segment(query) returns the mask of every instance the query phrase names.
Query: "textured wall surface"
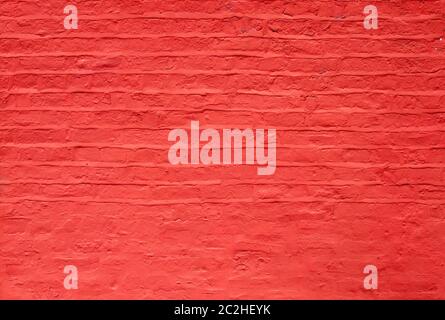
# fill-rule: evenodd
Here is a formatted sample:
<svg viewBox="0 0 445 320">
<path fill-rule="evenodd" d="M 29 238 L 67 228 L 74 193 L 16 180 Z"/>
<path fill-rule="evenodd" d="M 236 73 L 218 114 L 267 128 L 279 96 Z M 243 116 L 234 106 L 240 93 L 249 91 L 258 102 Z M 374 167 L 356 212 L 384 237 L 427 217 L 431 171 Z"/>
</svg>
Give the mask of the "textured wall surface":
<svg viewBox="0 0 445 320">
<path fill-rule="evenodd" d="M 0 298 L 156 298 L 366 298 L 445 298 L 445 108 L 445 78 L 444 1 L 268 1 L 78 0 L 78 30 L 65 30 L 63 9 L 69 2 L 54 0 L 37 1 L 0 0 Z M 189 128 L 191 119 L 211 128 L 277 128 L 277 169 L 273 176 L 258 176 L 254 165 L 173 166 L 168 161 L 168 132 L 173 128 Z M 378 290 L 363 289 L 363 267 L 369 263 L 378 267 Z M 363 8 L 370 3 L 379 8 L 378 30 L 365 30 Z M 65 265 L 77 266 L 79 274 L 78 290 L 64 289 Z"/>
</svg>

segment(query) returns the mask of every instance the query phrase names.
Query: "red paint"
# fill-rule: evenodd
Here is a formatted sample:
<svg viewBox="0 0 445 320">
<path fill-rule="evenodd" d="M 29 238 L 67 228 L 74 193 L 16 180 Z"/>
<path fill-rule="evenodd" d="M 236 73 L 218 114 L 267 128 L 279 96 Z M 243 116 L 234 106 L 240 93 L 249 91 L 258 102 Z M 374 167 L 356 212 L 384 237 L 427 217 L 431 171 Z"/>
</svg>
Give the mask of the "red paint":
<svg viewBox="0 0 445 320">
<path fill-rule="evenodd" d="M 378 30 L 366 31 L 362 23 L 365 1 L 171 1 L 78 1 L 79 30 L 63 30 L 63 1 L 34 1 L 2 0 L 0 6 L 0 298 L 127 298 L 131 299 L 202 298 L 350 298 L 354 299 L 445 298 L 444 264 L 445 154 L 444 128 L 445 72 L 443 1 L 373 1 L 382 16 Z M 221 128 L 277 128 L 277 169 L 273 176 L 257 176 L 255 166 L 173 166 L 168 163 L 168 130 L 188 126 L 191 120 L 199 120 L 203 126 Z M 363 290 L 363 269 L 369 263 L 379 267 L 379 289 L 374 291 Z M 65 265 L 75 265 L 79 272 L 79 290 L 64 290 Z"/>
</svg>

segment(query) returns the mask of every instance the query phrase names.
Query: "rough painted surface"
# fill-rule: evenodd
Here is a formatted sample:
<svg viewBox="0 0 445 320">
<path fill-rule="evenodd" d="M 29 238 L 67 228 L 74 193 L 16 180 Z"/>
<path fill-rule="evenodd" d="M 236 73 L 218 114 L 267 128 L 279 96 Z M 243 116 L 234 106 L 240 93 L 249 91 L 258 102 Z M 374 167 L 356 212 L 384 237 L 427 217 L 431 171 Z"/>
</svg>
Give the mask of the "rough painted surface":
<svg viewBox="0 0 445 320">
<path fill-rule="evenodd" d="M 75 1 L 79 11 L 79 30 L 64 30 L 63 0 L 30 1 L 1 0 L 0 11 L 0 298 L 294 298 L 445 298 L 445 220 L 445 108 L 444 1 L 373 1 L 380 13 L 379 30 L 364 30 L 362 10 L 368 1 L 141 1 Z M 171 166 L 167 159 L 169 129 L 187 127 L 192 119 L 211 127 L 276 127 L 278 135 L 278 168 L 273 176 L 257 176 L 253 166 Z M 363 290 L 363 267 L 371 263 L 379 268 L 379 289 L 372 291 Z M 79 290 L 64 290 L 64 265 L 76 265 L 79 271 Z"/>
</svg>

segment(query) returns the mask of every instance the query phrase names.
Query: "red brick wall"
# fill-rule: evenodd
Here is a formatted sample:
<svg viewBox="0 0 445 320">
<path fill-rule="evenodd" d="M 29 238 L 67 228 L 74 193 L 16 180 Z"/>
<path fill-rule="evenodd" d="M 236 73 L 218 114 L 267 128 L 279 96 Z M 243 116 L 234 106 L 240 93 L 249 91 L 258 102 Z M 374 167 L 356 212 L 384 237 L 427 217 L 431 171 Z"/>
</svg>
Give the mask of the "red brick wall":
<svg viewBox="0 0 445 320">
<path fill-rule="evenodd" d="M 1 0 L 0 11 L 0 298 L 420 298 L 445 298 L 445 183 L 445 76 L 444 1 L 246 1 L 115 0 L 111 1 Z M 257 176 L 255 165 L 173 166 L 167 161 L 169 129 L 188 127 L 193 119 L 205 126 L 219 128 L 245 127 L 277 129 L 277 169 L 273 176 Z M 378 290 L 363 289 L 363 267 L 369 263 L 379 268 Z M 79 29 L 65 31 L 63 8 L 72 2 L 79 10 Z M 379 29 L 365 30 L 363 8 L 370 3 L 379 9 Z M 79 273 L 79 289 L 65 291 L 63 266 L 76 265 Z"/>
</svg>

